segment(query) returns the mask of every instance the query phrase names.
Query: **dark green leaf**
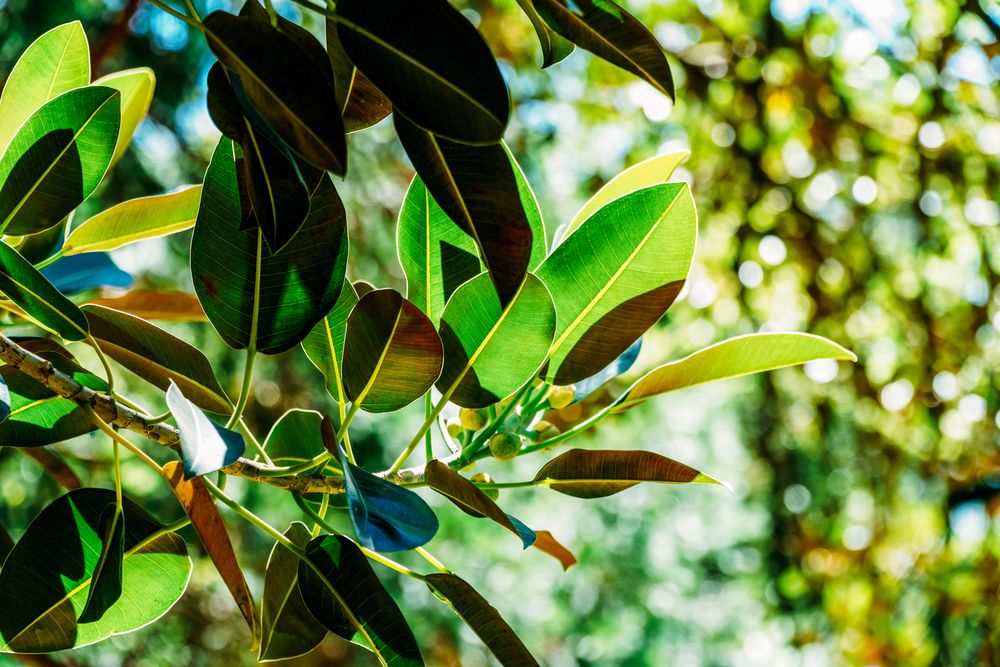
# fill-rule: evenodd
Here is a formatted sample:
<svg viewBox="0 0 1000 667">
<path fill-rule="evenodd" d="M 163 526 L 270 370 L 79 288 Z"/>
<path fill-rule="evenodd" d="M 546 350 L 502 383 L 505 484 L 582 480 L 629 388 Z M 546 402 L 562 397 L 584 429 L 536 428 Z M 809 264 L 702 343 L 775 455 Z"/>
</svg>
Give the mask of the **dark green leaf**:
<svg viewBox="0 0 1000 667">
<path fill-rule="evenodd" d="M 84 315 L 77 306 L 63 295 L 37 270 L 6 243 L 0 242 L 0 292 L 26 312 L 41 325 L 66 340 L 77 341 L 85 339 L 88 333 L 88 324 Z"/>
<path fill-rule="evenodd" d="M 387 117 L 392 110 L 392 104 L 365 75 L 357 69 L 344 52 L 335 22 L 327 17 L 326 26 L 326 49 L 333 67 L 336 95 L 345 126 L 347 132 L 359 131 L 375 124 Z"/>
<path fill-rule="evenodd" d="M 442 364 L 442 343 L 430 320 L 415 306 L 392 289 L 379 289 L 365 294 L 354 308 L 348 320 L 344 351 L 344 384 L 347 397 L 368 412 L 386 412 L 402 408 L 423 395 L 439 377 Z"/>
<path fill-rule="evenodd" d="M 306 607 L 298 582 L 299 557 L 279 543 L 275 543 L 267 562 L 261 606 L 261 619 L 262 633 L 258 660 L 265 661 L 289 659 L 303 655 L 313 650 L 321 643 L 327 632 L 316 620 Z M 310 541 L 310 532 L 302 522 L 293 522 L 283 535 L 303 551 Z"/>
<path fill-rule="evenodd" d="M 531 0 L 517 0 L 519 5 L 532 24 L 542 49 L 543 60 L 542 68 L 548 67 L 559 62 L 571 54 L 574 48 L 573 43 L 562 37 L 551 29 L 535 8 Z"/>
<path fill-rule="evenodd" d="M 281 466 L 289 466 L 303 463 L 323 452 L 324 445 L 320 435 L 320 425 L 323 417 L 319 412 L 311 410 L 292 409 L 282 415 L 272 427 L 264 442 L 265 451 L 275 464 Z M 325 471 L 339 473 L 340 469 L 330 464 Z"/>
<path fill-rule="evenodd" d="M 228 139 L 222 139 L 207 173 L 192 243 L 191 268 L 196 291 L 208 317 L 225 342 L 237 349 L 253 346 L 260 352 L 275 354 L 291 348 L 303 340 L 312 328 L 326 316 L 335 304 L 344 280 L 348 247 L 346 220 L 343 205 L 328 177 L 323 177 L 312 198 L 311 210 L 304 225 L 290 242 L 278 253 L 267 254 L 259 229 L 240 229 L 243 219 L 234 146 Z"/>
<path fill-rule="evenodd" d="M 4 526 L 0 523 L 0 569 L 1 569 L 6 558 L 14 547 L 14 542 L 10 535 Z"/>
<path fill-rule="evenodd" d="M 122 596 L 123 568 L 125 550 L 124 517 L 115 502 L 105 507 L 100 516 L 98 526 L 98 534 L 102 543 L 99 559 L 94 568 L 87 601 L 79 617 L 79 623 L 91 623 L 99 620 L 114 604 Z"/>
<path fill-rule="evenodd" d="M 628 371 L 637 359 L 642 347 L 642 339 L 640 338 L 627 349 L 616 359 L 603 369 L 594 375 L 574 384 L 574 403 L 581 401 L 611 380 Z"/>
<path fill-rule="evenodd" d="M 46 103 L 21 125 L 0 160 L 0 231 L 6 234 L 23 235 L 39 232 L 57 224 L 91 194 L 104 177 L 115 149 L 119 127 L 120 92 L 111 88 L 100 86 L 90 86 L 68 91 Z"/>
<path fill-rule="evenodd" d="M 9 389 L 2 375 L 0 375 L 0 422 L 4 421 L 9 416 L 11 409 L 11 399 Z"/>
<path fill-rule="evenodd" d="M 241 435 L 215 424 L 193 403 L 184 397 L 177 385 L 171 381 L 166 392 L 167 405 L 175 420 L 180 434 L 181 451 L 186 479 L 214 472 L 236 461 L 243 453 L 245 445 Z"/>
<path fill-rule="evenodd" d="M 81 308 L 87 317 L 91 333 L 105 354 L 160 389 L 165 391 L 172 380 L 177 383 L 186 396 L 197 405 L 212 412 L 225 413 L 230 411 L 231 405 L 216 377 L 210 362 L 201 351 L 147 321 L 134 316 L 97 305 L 86 305 Z"/>
<path fill-rule="evenodd" d="M 124 560 L 121 597 L 97 622 L 79 624 L 76 619 L 88 596 L 94 571 L 102 550 L 100 531 L 101 512 L 116 499 L 113 490 L 87 488 L 67 493 L 54 501 L 36 517 L 8 557 L 0 574 L 0 651 L 42 653 L 83 646 L 111 636 L 135 630 L 159 618 L 177 601 L 187 585 L 192 567 L 183 540 L 175 534 L 162 531 L 160 525 L 142 509 L 127 499 L 124 504 Z"/>
<path fill-rule="evenodd" d="M 328 315 L 314 327 L 302 342 L 302 347 L 309 359 L 325 376 L 328 393 L 341 404 L 347 403 L 347 399 L 343 392 L 343 353 L 348 317 L 359 299 L 354 287 L 346 278 L 343 287 L 335 305 Z"/>
<path fill-rule="evenodd" d="M 469 626 L 503 665 L 531 666 L 539 665 L 521 641 L 495 608 L 469 584 L 453 574 L 436 573 L 426 576 L 426 583 L 431 590 L 444 599 Z"/>
<path fill-rule="evenodd" d="M 499 68 L 484 40 L 468 20 L 445 0 L 398 1 L 394 0 L 339 0 L 336 11 L 337 30 L 344 49 L 352 62 L 387 96 L 394 106 L 419 126 L 438 135 L 467 143 L 495 144 L 501 139 L 510 115 L 510 97 Z"/>
<path fill-rule="evenodd" d="M 307 607 L 314 617 L 330 630 L 344 638 L 353 640 L 371 649 L 384 665 L 395 667 L 422 666 L 423 662 L 415 638 L 395 602 L 379 581 L 366 557 L 354 543 L 344 536 L 322 535 L 311 540 L 306 551 L 310 563 L 299 562 L 299 588 Z"/>
</svg>

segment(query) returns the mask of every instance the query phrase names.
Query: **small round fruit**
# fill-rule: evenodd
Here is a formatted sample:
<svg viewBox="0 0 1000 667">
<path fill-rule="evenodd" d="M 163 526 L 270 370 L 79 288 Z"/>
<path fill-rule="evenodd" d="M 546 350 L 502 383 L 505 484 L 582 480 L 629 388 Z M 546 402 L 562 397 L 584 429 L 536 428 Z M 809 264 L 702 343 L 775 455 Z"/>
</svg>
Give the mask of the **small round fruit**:
<svg viewBox="0 0 1000 667">
<path fill-rule="evenodd" d="M 473 431 L 477 431 L 486 426 L 487 422 L 485 411 L 476 409 L 462 408 L 459 413 L 459 418 L 461 426 L 466 430 Z"/>
<path fill-rule="evenodd" d="M 484 472 L 479 472 L 472 476 L 471 481 L 478 483 L 490 483 L 493 481 L 490 475 Z M 499 489 L 491 488 L 487 488 L 483 489 L 480 489 L 486 496 L 495 501 L 499 498 L 500 493 Z"/>
<path fill-rule="evenodd" d="M 533 441 L 538 442 L 544 442 L 560 434 L 561 430 L 553 424 L 545 420 L 540 420 L 532 427 L 536 435 Z"/>
<path fill-rule="evenodd" d="M 497 433 L 490 438 L 489 443 L 489 448 L 493 457 L 499 460 L 508 460 L 516 457 L 520 450 L 521 446 L 521 437 L 512 433 Z"/>
<path fill-rule="evenodd" d="M 464 431 L 464 429 L 460 421 L 456 419 L 449 419 L 446 425 L 446 428 L 449 435 L 454 438 L 459 438 Z"/>
<path fill-rule="evenodd" d="M 575 398 L 575 389 L 571 386 L 553 386 L 549 391 L 547 396 L 550 408 L 558 410 L 564 408 L 570 405 Z"/>
</svg>

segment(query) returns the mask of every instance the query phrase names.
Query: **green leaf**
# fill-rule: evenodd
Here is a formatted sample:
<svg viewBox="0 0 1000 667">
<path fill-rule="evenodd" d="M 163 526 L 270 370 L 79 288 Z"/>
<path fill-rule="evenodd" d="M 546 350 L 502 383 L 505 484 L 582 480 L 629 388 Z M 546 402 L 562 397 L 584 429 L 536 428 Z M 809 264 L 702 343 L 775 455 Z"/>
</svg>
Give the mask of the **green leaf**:
<svg viewBox="0 0 1000 667">
<path fill-rule="evenodd" d="M 10 142 L 0 161 L 0 231 L 12 235 L 25 235 L 42 231 L 59 223 L 94 191 L 105 175 L 115 148 L 120 123 L 119 112 L 120 92 L 111 88 L 100 86 L 89 86 L 67 92 L 49 101 L 25 121 Z"/>
<path fill-rule="evenodd" d="M 673 484 L 698 483 L 721 484 L 718 481 L 686 465 L 655 453 L 644 451 L 590 450 L 572 449 L 545 464 L 534 477 L 535 481 L 563 494 L 581 498 L 599 498 L 615 494 L 642 482 L 668 483 Z"/>
<path fill-rule="evenodd" d="M 166 392 L 166 400 L 168 408 L 176 421 L 180 440 L 180 447 L 185 475 L 187 479 L 214 472 L 234 462 L 243 454 L 245 444 L 241 435 L 214 423 L 193 403 L 184 397 L 177 385 L 172 380 Z"/>
<path fill-rule="evenodd" d="M 521 524 L 515 524 L 508 515 L 499 508 L 486 494 L 470 481 L 438 460 L 432 460 L 425 467 L 424 475 L 427 485 L 450 500 L 458 507 L 471 516 L 488 518 L 499 524 L 521 539 L 524 548 L 530 547 L 535 541 L 535 533 Z"/>
<path fill-rule="evenodd" d="M 146 321 L 128 314 L 100 306 L 86 305 L 82 308 L 90 325 L 91 333 L 104 353 L 145 380 L 165 391 L 173 380 L 194 403 L 207 410 L 219 413 L 229 413 L 231 404 L 215 375 L 210 362 L 200 350 Z"/>
<path fill-rule="evenodd" d="M 552 30 L 584 49 L 613 64 L 640 77 L 670 98 L 674 99 L 674 85 L 670 69 L 663 50 L 656 39 L 644 25 L 619 6 L 609 0 L 530 0 L 535 8 Z"/>
<path fill-rule="evenodd" d="M 343 49 L 335 22 L 327 17 L 326 24 L 326 47 L 333 69 L 337 101 L 347 132 L 355 132 L 371 126 L 386 118 L 392 112 L 392 105 L 384 95 L 349 59 Z"/>
<path fill-rule="evenodd" d="M 0 155 L 24 121 L 46 102 L 72 89 L 90 84 L 90 56 L 86 35 L 80 22 L 74 21 L 54 28 L 40 36 L 24 51 L 7 78 L 0 100 Z"/>
<path fill-rule="evenodd" d="M 448 141 L 419 128 L 397 112 L 394 116 L 395 127 L 404 148 L 433 198 L 455 223 L 474 240 L 503 303 L 507 303 L 518 289 L 531 263 L 533 232 L 523 205 L 514 166 L 502 145 L 474 146 Z"/>
<path fill-rule="evenodd" d="M 14 542 L 10 535 L 4 526 L 0 523 L 0 568 L 2 568 L 4 561 L 14 547 Z"/>
<path fill-rule="evenodd" d="M 348 320 L 344 351 L 344 386 L 348 398 L 368 412 L 388 412 L 404 407 L 427 392 L 440 375 L 442 363 L 442 343 L 430 320 L 415 306 L 392 289 L 378 289 L 365 294 L 354 308 Z"/>
<path fill-rule="evenodd" d="M 77 623 L 77 615 L 83 609 L 102 548 L 99 530 L 101 513 L 116 498 L 112 490 L 89 488 L 67 493 L 54 501 L 36 517 L 8 557 L 0 574 L 0 650 L 7 652 L 44 653 L 88 645 L 114 635 L 133 631 L 156 620 L 174 605 L 185 589 L 191 572 L 191 565 L 183 540 L 175 534 L 163 531 L 161 525 L 138 506 L 126 499 L 124 505 L 124 529 L 125 547 L 123 561 L 122 596 L 94 623 Z"/>
<path fill-rule="evenodd" d="M 276 355 L 300 343 L 334 306 L 344 281 L 348 248 L 346 217 L 343 205 L 328 177 L 324 177 L 313 195 L 311 210 L 303 227 L 281 251 L 270 255 L 265 251 L 262 233 L 257 228 L 241 229 L 242 214 L 234 145 L 227 139 L 222 139 L 207 172 L 197 220 L 192 240 L 191 269 L 196 292 L 209 319 L 226 343 L 237 349 L 253 346 L 260 352 Z"/>
<path fill-rule="evenodd" d="M 487 274 L 481 274 L 457 289 L 445 308 L 439 329 L 444 351 L 444 365 L 436 386 L 452 402 L 466 408 L 480 408 L 492 405 L 514 393 L 539 371 L 549 352 L 556 323 L 555 309 L 546 286 L 530 273 L 506 308 L 502 306 Z"/>
<path fill-rule="evenodd" d="M 529 19 L 535 31 L 542 49 L 543 60 L 542 67 L 546 68 L 561 61 L 571 54 L 574 48 L 573 43 L 565 39 L 551 29 L 535 8 L 531 0 L 517 0 L 518 4 Z"/>
<path fill-rule="evenodd" d="M 122 591 L 123 569 L 125 549 L 124 516 L 114 502 L 105 507 L 100 516 L 98 524 L 98 534 L 102 541 L 102 545 L 99 559 L 93 570 L 90 588 L 86 603 L 78 619 L 80 623 L 91 623 L 99 620 L 114 604 L 121 597 Z"/>
<path fill-rule="evenodd" d="M 647 187 L 612 201 L 592 216 L 548 256 L 536 273 L 549 289 L 556 307 L 557 329 L 545 376 L 546 381 L 559 385 L 573 384 L 597 373 L 619 356 L 661 317 L 679 293 L 690 267 L 695 246 L 697 219 L 693 200 L 686 184 L 665 184 Z"/>
<path fill-rule="evenodd" d="M 194 185 L 171 193 L 133 199 L 120 203 L 92 217 L 73 229 L 67 238 L 63 247 L 63 255 L 71 255 L 96 251 L 110 251 L 135 242 L 183 231 L 193 226 L 197 215 L 202 191 L 202 185 Z"/>
<path fill-rule="evenodd" d="M 326 387 L 331 396 L 341 404 L 347 403 L 347 399 L 343 392 L 343 354 L 348 318 L 359 298 L 353 285 L 345 279 L 341 292 L 335 305 L 328 315 L 314 327 L 302 342 L 302 347 L 310 361 L 320 370 L 326 380 Z"/>
<path fill-rule="evenodd" d="M 476 634 L 499 661 L 501 665 L 512 665 L 527 666 L 539 664 L 533 657 L 512 629 L 504 620 L 496 609 L 467 582 L 452 574 L 436 573 L 427 576 L 425 580 L 429 588 L 451 606 Z"/>
<path fill-rule="evenodd" d="M 112 167 L 127 150 L 136 129 L 146 116 L 151 103 L 155 87 L 155 75 L 149 67 L 140 67 L 108 74 L 96 80 L 93 85 L 112 87 L 121 93 L 121 117 L 117 143 L 111 162 Z"/>
<path fill-rule="evenodd" d="M 319 622 L 338 635 L 370 648 L 384 665 L 392 667 L 420 666 L 424 664 L 414 637 L 397 605 L 378 579 L 365 556 L 353 542 L 341 535 L 322 535 L 311 540 L 305 552 L 310 562 L 299 562 L 299 588 L 308 609 Z"/>
<path fill-rule="evenodd" d="M 280 543 L 275 543 L 266 565 L 261 611 L 262 636 L 258 657 L 259 662 L 289 659 L 303 655 L 315 649 L 323 640 L 327 631 L 319 624 L 306 607 L 298 582 L 299 557 Z M 304 550 L 311 538 L 308 528 L 302 522 L 293 522 L 283 535 L 296 546 Z"/>
<path fill-rule="evenodd" d="M 683 359 L 662 365 L 648 372 L 628 389 L 613 408 L 613 412 L 623 412 L 653 397 L 667 392 L 716 380 L 742 376 L 800 364 L 819 359 L 857 361 L 854 354 L 836 343 L 811 334 L 789 332 L 785 333 L 760 333 L 736 337 L 700 350 Z"/>
<path fill-rule="evenodd" d="M 562 236 L 562 241 L 581 226 L 585 220 L 612 201 L 641 188 L 667 182 L 675 170 L 689 155 L 689 151 L 678 151 L 653 157 L 629 167 L 607 182 L 588 200 L 574 216 Z"/>
<path fill-rule="evenodd" d="M 531 253 L 529 263 L 529 270 L 534 271 L 544 260 L 548 253 L 547 233 L 540 208 L 532 188 L 515 157 L 505 142 L 501 142 L 501 146 L 507 155 L 513 171 L 520 202 L 532 232 Z"/>
<path fill-rule="evenodd" d="M 315 166 L 343 175 L 346 171 L 347 159 L 346 137 L 340 114 L 330 113 L 337 105 L 328 61 L 316 62 L 297 40 L 267 23 L 248 16 L 237 16 L 216 10 L 203 19 L 209 46 L 220 62 L 237 77 L 249 101 L 270 129 L 290 147 Z"/>
<path fill-rule="evenodd" d="M 455 141 L 493 145 L 502 138 L 511 110 L 509 93 L 498 66 L 483 38 L 469 21 L 445 0 L 400 3 L 394 0 L 339 0 L 336 9 L 337 31 L 344 49 L 352 62 L 389 98 L 396 109 L 424 129 Z"/>
<path fill-rule="evenodd" d="M 82 311 L 72 302 L 60 293 L 44 276 L 7 244 L 0 242 L 0 292 L 21 308 L 32 318 L 45 328 L 66 340 L 77 341 L 85 339 L 88 334 L 88 323 Z"/>
<path fill-rule="evenodd" d="M 283 414 L 273 426 L 264 441 L 264 449 L 275 464 L 279 466 L 289 466 L 304 463 L 324 451 L 324 447 L 320 433 L 320 426 L 322 422 L 322 414 L 313 410 L 292 409 Z M 336 461 L 332 461 L 324 468 L 324 472 L 340 473 L 340 468 L 336 466 Z"/>
</svg>

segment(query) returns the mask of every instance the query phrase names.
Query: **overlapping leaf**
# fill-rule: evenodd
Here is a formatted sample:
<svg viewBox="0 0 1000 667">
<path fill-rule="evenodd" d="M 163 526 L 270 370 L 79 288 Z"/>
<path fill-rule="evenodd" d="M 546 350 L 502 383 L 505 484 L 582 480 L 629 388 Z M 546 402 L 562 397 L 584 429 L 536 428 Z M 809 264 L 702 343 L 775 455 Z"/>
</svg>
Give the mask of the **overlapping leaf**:
<svg viewBox="0 0 1000 667">
<path fill-rule="evenodd" d="M 102 541 L 100 555 L 92 574 L 90 588 L 85 605 L 79 616 L 78 623 L 90 623 L 100 620 L 121 596 L 125 547 L 125 538 L 123 509 L 119 509 L 116 503 L 110 503 L 102 510 L 98 523 L 98 535 Z"/>
<path fill-rule="evenodd" d="M 319 369 L 324 376 L 328 392 L 341 404 L 347 403 L 347 398 L 343 391 L 343 357 L 348 318 L 359 298 L 353 285 L 345 279 L 342 289 L 335 305 L 328 315 L 321 320 L 310 332 L 302 342 L 302 347 L 310 361 Z"/>
<path fill-rule="evenodd" d="M 155 75 L 149 67 L 140 67 L 108 74 L 96 80 L 93 85 L 106 86 L 118 90 L 121 95 L 121 118 L 116 147 L 111 160 L 111 165 L 115 164 L 127 150 L 135 131 L 148 112 L 155 88 Z"/>
<path fill-rule="evenodd" d="M 611 380 L 628 371 L 637 359 L 642 347 L 642 339 L 640 338 L 627 349 L 616 359 L 603 369 L 594 375 L 574 384 L 574 403 L 581 401 Z"/>
<path fill-rule="evenodd" d="M 88 331 L 88 325 L 85 317 L 78 307 L 58 291 L 44 276 L 7 244 L 0 242 L 0 292 L 27 313 L 41 325 L 60 336 L 65 340 L 76 341 L 86 338 Z"/>
<path fill-rule="evenodd" d="M 243 453 L 245 446 L 242 436 L 214 423 L 193 403 L 186 398 L 176 384 L 171 381 L 166 392 L 167 405 L 176 422 L 179 433 L 183 465 L 186 479 L 214 472 L 236 461 Z"/>
<path fill-rule="evenodd" d="M 535 31 L 542 49 L 543 60 L 542 68 L 548 67 L 559 62 L 571 54 L 574 48 L 573 43 L 567 40 L 551 29 L 536 9 L 531 0 L 517 0 L 518 4 L 529 19 Z"/>
<path fill-rule="evenodd" d="M 375 124 L 387 117 L 392 111 L 392 104 L 378 89 L 351 61 L 343 50 L 335 22 L 328 18 L 326 22 L 326 47 L 333 69 L 337 101 L 347 132 L 359 131 Z"/>
<path fill-rule="evenodd" d="M 301 464 L 323 452 L 324 447 L 320 432 L 321 414 L 313 410 L 292 409 L 282 415 L 272 427 L 264 442 L 264 448 L 275 465 L 286 466 Z M 339 469 L 329 465 L 327 471 L 340 473 Z"/>
</svg>

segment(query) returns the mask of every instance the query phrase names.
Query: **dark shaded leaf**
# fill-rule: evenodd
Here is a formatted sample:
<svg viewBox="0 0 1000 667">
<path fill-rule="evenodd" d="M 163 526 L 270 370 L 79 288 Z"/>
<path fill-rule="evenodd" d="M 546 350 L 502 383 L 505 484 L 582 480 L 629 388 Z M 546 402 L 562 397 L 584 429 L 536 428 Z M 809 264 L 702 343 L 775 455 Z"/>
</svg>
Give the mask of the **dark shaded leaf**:
<svg viewBox="0 0 1000 667">
<path fill-rule="evenodd" d="M 11 409 L 11 399 L 9 389 L 1 374 L 0 377 L 0 423 L 9 416 Z"/>
<path fill-rule="evenodd" d="M 542 51 L 543 60 L 542 67 L 546 68 L 559 62 L 571 54 L 574 48 L 573 43 L 562 37 L 551 29 L 535 8 L 531 0 L 517 0 L 518 4 L 529 19 L 537 35 Z"/>
<path fill-rule="evenodd" d="M 133 282 L 133 277 L 118 267 L 107 253 L 95 252 L 64 257 L 41 270 L 41 274 L 55 287 L 63 293 L 69 294 L 99 287 L 107 287 L 128 288 Z"/>
<path fill-rule="evenodd" d="M 325 447 L 320 435 L 320 427 L 323 417 L 319 412 L 312 410 L 292 409 L 283 414 L 273 426 L 264 441 L 264 448 L 276 466 L 289 466 L 304 463 L 322 452 Z M 340 472 L 339 468 L 331 465 L 325 468 L 325 472 Z"/>
<path fill-rule="evenodd" d="M 346 457 L 341 456 L 346 496 L 351 520 L 360 544 L 375 551 L 386 552 L 407 551 L 426 544 L 436 533 L 439 526 L 437 518 L 429 506 L 414 492 L 378 477 L 354 464 L 347 462 Z"/>
<path fill-rule="evenodd" d="M 334 20 L 326 19 L 326 47 L 333 69 L 337 101 L 347 132 L 355 132 L 371 126 L 386 118 L 392 111 L 392 104 L 365 75 L 357 69 L 344 52 Z"/>
<path fill-rule="evenodd" d="M 637 359 L 642 347 L 642 339 L 640 338 L 621 355 L 598 373 L 573 385 L 575 391 L 573 403 L 581 401 L 611 380 L 628 371 Z"/>
<path fill-rule="evenodd" d="M 14 547 L 14 542 L 10 535 L 4 526 L 0 523 L 0 569 L 1 569 L 6 558 Z"/>
<path fill-rule="evenodd" d="M 65 340 L 78 341 L 86 338 L 88 330 L 86 318 L 77 306 L 63 295 L 40 273 L 13 249 L 5 243 L 0 242 L 0 292 L 22 309 L 40 324 Z"/>
<path fill-rule="evenodd" d="M 243 453 L 245 445 L 241 435 L 215 424 L 193 403 L 184 397 L 177 385 L 172 380 L 166 392 L 167 405 L 175 420 L 180 434 L 181 451 L 185 474 L 187 479 L 214 472 L 236 461 Z"/>
<path fill-rule="evenodd" d="M 123 563 L 125 550 L 124 531 L 124 516 L 115 503 L 110 503 L 101 513 L 98 524 L 98 535 L 101 539 L 102 545 L 99 559 L 94 569 L 86 603 L 78 619 L 78 623 L 90 623 L 100 620 L 122 595 Z"/>
<path fill-rule="evenodd" d="M 345 279 L 342 290 L 334 307 L 310 332 L 302 342 L 302 347 L 310 361 L 320 370 L 326 380 L 326 387 L 331 396 L 341 404 L 347 403 L 347 399 L 343 392 L 343 353 L 348 319 L 359 298 L 353 285 Z"/>
</svg>

